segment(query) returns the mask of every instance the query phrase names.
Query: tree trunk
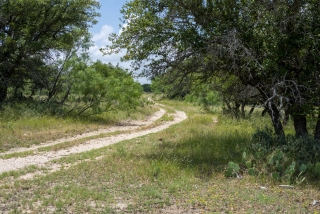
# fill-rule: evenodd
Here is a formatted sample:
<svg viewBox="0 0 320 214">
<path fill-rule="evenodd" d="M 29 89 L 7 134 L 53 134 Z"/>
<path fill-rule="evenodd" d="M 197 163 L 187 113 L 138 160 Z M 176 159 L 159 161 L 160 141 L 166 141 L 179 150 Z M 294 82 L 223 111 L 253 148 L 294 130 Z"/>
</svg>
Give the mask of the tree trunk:
<svg viewBox="0 0 320 214">
<path fill-rule="evenodd" d="M 265 116 L 266 114 L 266 112 L 267 114 L 269 110 L 266 108 L 262 111 L 261 116 Z"/>
<path fill-rule="evenodd" d="M 315 130 L 314 137 L 315 140 L 320 140 L 320 111 L 318 114 L 318 119 Z"/>
<path fill-rule="evenodd" d="M 287 109 L 285 109 L 285 113 L 283 121 L 283 125 L 286 126 L 289 120 L 289 110 Z"/>
<path fill-rule="evenodd" d="M 278 137 L 285 136 L 283 128 L 281 121 L 281 116 L 279 111 L 275 105 L 273 104 L 270 105 L 272 106 L 267 106 L 269 115 L 271 118 L 275 132 Z"/>
<path fill-rule="evenodd" d="M 240 115 L 240 103 L 235 102 L 235 105 L 233 109 L 233 114 L 236 119 L 239 119 Z"/>
<path fill-rule="evenodd" d="M 60 104 L 64 104 L 64 103 L 67 99 L 69 95 L 71 90 L 71 86 L 69 86 L 68 89 L 63 98 L 60 102 Z"/>
<path fill-rule="evenodd" d="M 251 116 L 256 106 L 256 104 L 252 105 L 252 106 L 248 114 L 250 116 Z"/>
<path fill-rule="evenodd" d="M 5 82 L 4 81 L 0 81 L 0 104 L 4 102 L 6 100 L 7 96 L 8 87 L 7 86 Z"/>
<path fill-rule="evenodd" d="M 305 116 L 303 115 L 295 115 L 293 118 L 294 122 L 294 126 L 297 139 L 298 138 L 308 135 L 307 126 L 307 121 Z"/>
<path fill-rule="evenodd" d="M 241 105 L 241 116 L 244 120 L 245 116 L 245 105 L 243 102 Z"/>
</svg>

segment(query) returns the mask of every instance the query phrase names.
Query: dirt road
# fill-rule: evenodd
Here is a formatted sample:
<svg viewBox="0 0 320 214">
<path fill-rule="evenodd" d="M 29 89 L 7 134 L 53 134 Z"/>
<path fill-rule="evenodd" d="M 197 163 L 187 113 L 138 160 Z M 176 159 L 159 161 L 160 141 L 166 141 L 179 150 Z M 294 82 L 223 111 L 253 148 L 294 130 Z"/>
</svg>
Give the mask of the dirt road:
<svg viewBox="0 0 320 214">
<path fill-rule="evenodd" d="M 71 138 L 65 138 L 52 142 L 43 143 L 43 144 L 29 148 L 20 148 L 14 149 L 4 153 L 0 153 L 0 155 L 9 154 L 19 152 L 32 151 L 36 151 L 40 148 L 54 145 L 59 144 L 70 141 L 80 139 L 105 133 L 109 133 L 117 131 L 130 131 L 129 133 L 125 133 L 97 139 L 89 140 L 79 145 L 56 151 L 42 152 L 36 152 L 36 154 L 24 157 L 13 158 L 7 159 L 0 159 L 0 174 L 4 172 L 21 169 L 28 166 L 32 165 L 36 165 L 43 166 L 50 165 L 50 161 L 66 156 L 73 154 L 80 153 L 104 147 L 126 140 L 132 139 L 149 134 L 158 132 L 163 130 L 186 119 L 187 119 L 187 115 L 181 111 L 177 111 L 173 114 L 174 120 L 172 121 L 167 121 L 155 127 L 150 128 L 141 130 L 141 127 L 145 126 L 150 125 L 162 117 L 165 113 L 164 109 L 160 108 L 160 110 L 150 117 L 143 121 L 130 121 L 122 126 L 116 126 L 106 129 L 75 136 Z"/>
</svg>

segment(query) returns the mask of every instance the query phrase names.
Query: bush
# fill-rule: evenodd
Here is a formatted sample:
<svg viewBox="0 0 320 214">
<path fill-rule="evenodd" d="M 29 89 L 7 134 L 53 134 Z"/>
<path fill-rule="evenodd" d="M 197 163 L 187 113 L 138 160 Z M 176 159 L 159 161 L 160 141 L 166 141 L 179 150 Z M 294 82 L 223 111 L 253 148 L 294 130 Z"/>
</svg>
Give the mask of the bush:
<svg viewBox="0 0 320 214">
<path fill-rule="evenodd" d="M 266 127 L 265 130 L 259 130 L 254 133 L 249 144 L 248 148 L 247 148 L 251 154 L 253 154 L 255 159 L 263 159 L 277 148 L 281 147 L 286 144 L 285 143 L 285 138 L 281 138 L 277 137 L 271 129 Z"/>
<path fill-rule="evenodd" d="M 265 130 L 259 130 L 254 133 L 248 146 L 246 149 L 249 154 L 244 156 L 243 167 L 248 169 L 248 173 L 249 175 L 261 173 L 268 174 L 274 179 L 278 181 L 286 181 L 289 183 L 295 182 L 300 183 L 304 181 L 306 173 L 308 173 L 310 178 L 320 178 L 320 143 L 309 136 L 301 138 L 297 138 L 291 135 L 284 137 L 277 137 L 271 129 L 266 128 Z"/>
<path fill-rule="evenodd" d="M 282 150 L 299 163 L 310 163 L 308 162 L 315 163 L 319 161 L 320 161 L 320 142 L 313 139 L 309 136 L 298 138 L 298 139 L 293 136 L 289 135 L 286 139 L 286 144 L 282 146 Z"/>
</svg>

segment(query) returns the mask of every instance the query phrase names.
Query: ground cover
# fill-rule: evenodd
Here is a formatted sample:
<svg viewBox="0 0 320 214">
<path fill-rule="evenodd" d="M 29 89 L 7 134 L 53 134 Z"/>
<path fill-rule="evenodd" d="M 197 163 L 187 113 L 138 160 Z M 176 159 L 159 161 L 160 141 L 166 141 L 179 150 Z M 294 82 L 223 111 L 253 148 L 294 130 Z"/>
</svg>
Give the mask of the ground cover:
<svg viewBox="0 0 320 214">
<path fill-rule="evenodd" d="M 316 213 L 319 208 L 319 204 L 313 200 L 320 200 L 319 186 L 314 183 L 305 183 L 291 187 L 280 187 L 280 183 L 273 181 L 270 176 L 260 177 L 251 177 L 244 173 L 241 178 L 224 178 L 224 171 L 229 161 L 240 162 L 243 149 L 256 128 L 263 128 L 267 122 L 268 118 L 261 118 L 239 121 L 217 115 L 207 114 L 203 112 L 197 107 L 181 102 L 165 100 L 161 102 L 169 113 L 176 109 L 187 113 L 188 119 L 160 132 L 120 142 L 110 146 L 81 153 L 69 155 L 51 162 L 51 165 L 60 165 L 58 169 L 53 170 L 47 167 L 33 166 L 23 170 L 1 174 L 0 193 L 0 210 L 5 213 L 21 213 L 25 212 L 34 213 L 42 212 L 47 213 L 259 213 L 268 212 L 275 213 L 279 212 L 290 213 Z M 170 120 L 171 116 L 166 114 L 163 120 Z M 25 175 L 36 173 L 30 177 Z"/>
</svg>

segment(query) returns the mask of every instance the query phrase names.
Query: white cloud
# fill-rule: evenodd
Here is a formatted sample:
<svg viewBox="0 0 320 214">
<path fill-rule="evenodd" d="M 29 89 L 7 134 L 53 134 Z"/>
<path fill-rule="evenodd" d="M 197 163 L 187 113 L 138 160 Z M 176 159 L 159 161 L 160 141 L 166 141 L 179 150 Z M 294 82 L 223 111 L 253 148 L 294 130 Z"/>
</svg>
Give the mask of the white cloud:
<svg viewBox="0 0 320 214">
<path fill-rule="evenodd" d="M 108 25 L 103 25 L 101 28 L 100 32 L 92 35 L 92 39 L 94 43 L 94 44 L 89 50 L 91 57 L 93 61 L 99 60 L 105 63 L 113 63 L 111 64 L 116 65 L 118 64 L 122 67 L 130 70 L 130 62 L 121 62 L 120 58 L 125 55 L 125 51 L 123 51 L 117 54 L 107 55 L 103 55 L 103 53 L 99 50 L 102 48 L 106 47 L 106 45 L 111 45 L 111 41 L 108 38 L 111 33 L 115 33 L 115 31 L 113 27 Z M 136 81 L 138 81 L 143 84 L 150 82 L 145 78 L 141 78 Z M 118 35 L 122 33 L 122 29 L 120 29 L 118 33 Z"/>
<path fill-rule="evenodd" d="M 91 57 L 93 61 L 100 60 L 103 62 L 107 63 L 111 62 L 113 64 L 117 64 L 119 63 L 122 67 L 129 68 L 128 64 L 120 62 L 120 58 L 124 55 L 124 52 L 118 53 L 120 54 L 104 55 L 100 50 L 101 48 L 105 48 L 107 45 L 111 45 L 111 41 L 107 38 L 109 37 L 111 33 L 114 33 L 114 29 L 113 27 L 108 25 L 103 25 L 99 33 L 93 34 L 92 39 L 94 43 L 94 44 L 91 48 L 90 46 L 89 52 L 91 53 Z"/>
<path fill-rule="evenodd" d="M 126 22 L 125 25 L 124 23 L 120 29 L 118 34 L 120 35 L 123 31 L 123 29 L 125 29 L 128 25 Z"/>
<path fill-rule="evenodd" d="M 92 40 L 96 43 L 102 44 L 101 43 L 106 45 L 107 44 L 111 44 L 108 38 L 111 33 L 114 33 L 114 31 L 113 27 L 108 25 L 105 25 L 101 27 L 100 33 L 98 33 L 93 35 Z"/>
</svg>

